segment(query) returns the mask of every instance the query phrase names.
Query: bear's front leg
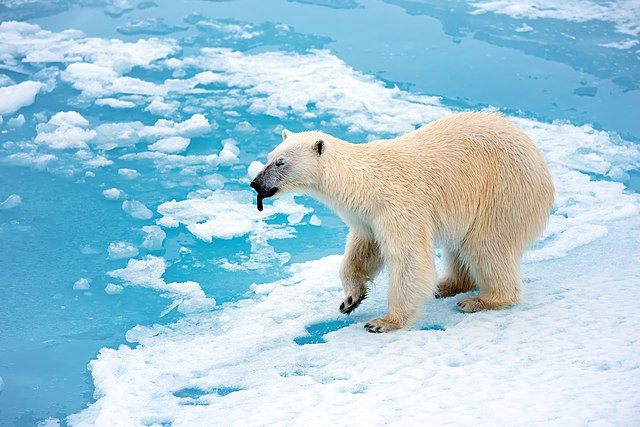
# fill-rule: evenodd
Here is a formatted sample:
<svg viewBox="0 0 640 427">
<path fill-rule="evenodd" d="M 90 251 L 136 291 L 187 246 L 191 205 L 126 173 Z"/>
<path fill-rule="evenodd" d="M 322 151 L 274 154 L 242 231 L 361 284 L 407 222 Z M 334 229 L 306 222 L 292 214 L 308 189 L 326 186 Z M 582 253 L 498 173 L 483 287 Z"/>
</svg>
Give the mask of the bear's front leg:
<svg viewBox="0 0 640 427">
<path fill-rule="evenodd" d="M 433 245 L 430 239 L 414 239 L 410 240 L 400 240 L 400 245 L 390 248 L 386 258 L 390 276 L 388 300 L 388 311 L 385 317 L 373 319 L 365 324 L 365 329 L 370 332 L 377 333 L 386 332 L 409 327 L 418 316 L 422 305 L 426 298 L 434 295 L 436 288 L 435 266 Z M 415 246 L 411 248 L 406 248 L 406 241 L 415 242 Z"/>
<path fill-rule="evenodd" d="M 345 253 L 340 270 L 340 275 L 344 291 L 344 299 L 340 306 L 340 311 L 345 314 L 349 315 L 366 297 L 367 288 L 366 287 L 367 282 L 373 279 L 382 267 L 383 261 L 378 246 L 372 236 L 362 233 L 351 231 L 348 237 Z"/>
</svg>

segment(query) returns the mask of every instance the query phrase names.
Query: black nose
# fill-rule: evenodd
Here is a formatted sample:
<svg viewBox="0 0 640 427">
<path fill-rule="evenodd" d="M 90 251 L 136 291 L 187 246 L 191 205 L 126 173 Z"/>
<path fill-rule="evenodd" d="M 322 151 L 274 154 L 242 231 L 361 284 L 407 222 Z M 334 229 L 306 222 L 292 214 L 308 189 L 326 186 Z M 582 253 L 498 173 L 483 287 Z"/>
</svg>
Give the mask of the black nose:
<svg viewBox="0 0 640 427">
<path fill-rule="evenodd" d="M 250 185 L 256 192 L 260 194 L 262 189 L 262 186 L 254 180 L 255 181 L 252 181 Z"/>
</svg>

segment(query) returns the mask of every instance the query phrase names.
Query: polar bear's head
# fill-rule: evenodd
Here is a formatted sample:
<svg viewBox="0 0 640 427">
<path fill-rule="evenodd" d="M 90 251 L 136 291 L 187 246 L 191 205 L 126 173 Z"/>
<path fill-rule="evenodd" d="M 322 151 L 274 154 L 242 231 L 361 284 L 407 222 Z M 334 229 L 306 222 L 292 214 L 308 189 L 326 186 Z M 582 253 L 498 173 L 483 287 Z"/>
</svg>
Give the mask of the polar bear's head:
<svg viewBox="0 0 640 427">
<path fill-rule="evenodd" d="M 258 210 L 262 210 L 262 200 L 275 195 L 282 194 L 292 191 L 304 191 L 318 187 L 320 177 L 321 163 L 326 155 L 330 136 L 318 131 L 310 131 L 294 133 L 285 129 L 282 133 L 283 140 L 268 156 L 268 162 L 257 175 L 250 186 L 258 193 Z"/>
</svg>

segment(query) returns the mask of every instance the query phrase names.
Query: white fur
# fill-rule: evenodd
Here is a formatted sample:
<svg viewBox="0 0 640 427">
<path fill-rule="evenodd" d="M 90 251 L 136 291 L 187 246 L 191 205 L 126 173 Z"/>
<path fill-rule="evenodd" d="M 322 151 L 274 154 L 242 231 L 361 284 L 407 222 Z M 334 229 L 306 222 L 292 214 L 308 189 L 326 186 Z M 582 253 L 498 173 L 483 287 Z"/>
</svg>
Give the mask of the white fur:
<svg viewBox="0 0 640 427">
<path fill-rule="evenodd" d="M 297 133 L 283 131 L 284 140 L 269 156 L 267 167 L 276 161 L 284 165 L 279 175 L 273 175 L 279 194 L 289 191 L 305 192 L 323 201 L 340 215 L 350 228 L 341 274 L 345 295 L 342 310 L 348 313 L 366 297 L 366 285 L 386 263 L 390 274 L 388 312 L 384 318 L 374 319 L 365 326 L 372 332 L 382 332 L 410 326 L 425 299 L 434 295 L 449 296 L 479 287 L 479 296 L 461 301 L 458 305 L 464 312 L 499 308 L 518 303 L 521 295 L 519 264 L 523 253 L 544 229 L 552 205 L 554 189 L 549 172 L 539 151 L 527 135 L 512 123 L 498 115 L 485 113 L 462 113 L 443 118 L 410 133 L 393 139 L 373 141 L 365 144 L 352 144 L 317 131 Z M 434 263 L 434 242 L 439 242 L 443 247 L 447 269 L 445 275 L 437 285 Z M 317 144 L 321 139 L 323 151 L 318 155 Z"/>
</svg>

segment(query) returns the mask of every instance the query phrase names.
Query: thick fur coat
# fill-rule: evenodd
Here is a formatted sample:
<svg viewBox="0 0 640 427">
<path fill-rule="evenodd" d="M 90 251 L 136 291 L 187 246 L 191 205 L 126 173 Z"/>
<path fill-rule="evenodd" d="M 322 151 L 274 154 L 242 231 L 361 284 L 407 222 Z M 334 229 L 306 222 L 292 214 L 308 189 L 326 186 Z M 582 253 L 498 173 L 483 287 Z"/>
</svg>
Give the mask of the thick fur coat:
<svg viewBox="0 0 640 427">
<path fill-rule="evenodd" d="M 316 131 L 296 133 L 283 130 L 283 141 L 269 156 L 269 161 L 251 185 L 258 191 L 259 206 L 263 198 L 291 191 L 304 192 L 321 200 L 337 212 L 349 226 L 350 230 L 340 274 L 346 296 L 339 309 L 348 314 L 359 305 L 366 296 L 368 282 L 386 265 L 389 272 L 388 312 L 384 317 L 371 320 L 364 326 L 371 332 L 384 332 L 410 326 L 419 314 L 423 301 L 432 296 L 446 297 L 479 288 L 478 296 L 458 302 L 460 309 L 466 312 L 500 308 L 518 303 L 521 297 L 520 261 L 524 252 L 542 232 L 549 216 L 554 194 L 552 179 L 539 150 L 522 130 L 499 115 L 486 113 L 460 113 L 435 121 L 411 133 L 392 139 L 353 144 Z M 434 244 L 442 245 L 446 269 L 443 277 L 437 283 L 434 261 Z"/>
</svg>

